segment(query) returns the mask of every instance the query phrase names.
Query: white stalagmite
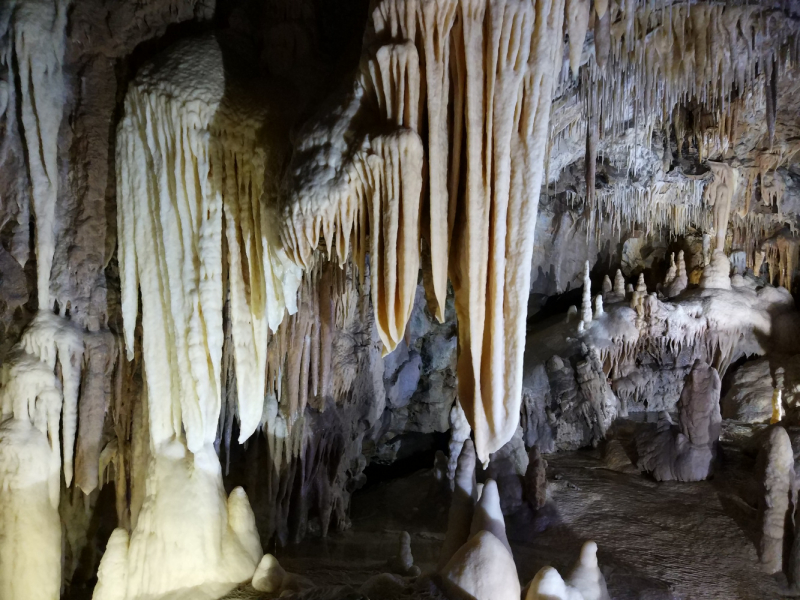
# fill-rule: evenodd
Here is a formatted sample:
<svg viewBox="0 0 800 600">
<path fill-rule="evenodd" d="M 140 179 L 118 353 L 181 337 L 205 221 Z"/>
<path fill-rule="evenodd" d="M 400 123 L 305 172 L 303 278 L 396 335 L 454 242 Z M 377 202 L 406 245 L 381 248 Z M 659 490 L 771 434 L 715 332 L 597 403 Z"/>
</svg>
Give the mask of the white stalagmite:
<svg viewBox="0 0 800 600">
<path fill-rule="evenodd" d="M 57 600 L 61 592 L 61 526 L 58 511 L 60 492 L 61 444 L 63 444 L 63 460 L 65 480 L 69 486 L 73 476 L 73 453 L 77 424 L 77 409 L 84 345 L 82 333 L 67 321 L 47 311 L 39 311 L 8 358 L 0 373 L 0 597 L 12 600 Z"/>
<path fill-rule="evenodd" d="M 592 320 L 592 301 L 591 290 L 590 267 L 589 261 L 587 260 L 584 267 L 581 312 L 581 319 L 586 327 Z"/>
<path fill-rule="evenodd" d="M 445 587 L 453 598 L 473 598 L 477 600 L 516 600 L 520 598 L 521 592 L 512 553 L 507 538 L 497 485 L 494 480 L 488 479 L 480 492 L 480 499 L 475 509 L 471 525 L 467 525 L 468 538 L 447 561 L 440 573 Z M 453 541 L 450 537 L 451 532 L 448 528 L 448 541 Z M 454 496 L 454 504 L 461 501 Z M 453 514 L 453 506 L 451 506 L 451 518 Z"/>
<path fill-rule="evenodd" d="M 448 477 L 451 489 L 454 488 L 456 472 L 459 457 L 465 442 L 470 437 L 471 429 L 460 403 L 456 399 L 449 413 L 450 439 L 448 445 L 449 450 L 448 463 Z"/>
<path fill-rule="evenodd" d="M 27 0 L 18 2 L 11 2 L 14 52 L 20 91 L 20 115 L 27 148 L 27 160 L 31 183 L 31 192 L 36 223 L 35 234 L 35 247 L 37 262 L 37 287 L 39 308 L 51 309 L 49 283 L 55 248 L 55 211 L 58 188 L 57 139 L 65 102 L 62 67 L 65 44 L 65 30 L 69 0 Z"/>
<path fill-rule="evenodd" d="M 623 275 L 620 269 L 617 269 L 616 274 L 615 272 L 614 286 L 613 290 L 615 295 L 620 296 L 624 299 L 625 293 L 626 293 L 625 286 L 625 280 Z"/>
<path fill-rule="evenodd" d="M 598 566 L 597 554 L 597 543 L 589 541 L 582 546 L 579 558 L 565 581 L 554 567 L 544 567 L 536 574 L 529 587 L 525 600 L 610 600 L 605 580 Z"/>
<path fill-rule="evenodd" d="M 705 199 L 707 204 L 713 207 L 714 224 L 715 232 L 716 251 L 724 251 L 732 200 L 735 196 L 738 188 L 738 170 L 728 164 L 709 161 L 708 164 L 713 174 L 713 180 L 705 189 Z"/>
<path fill-rule="evenodd" d="M 610 278 L 607 273 L 604 277 L 602 284 L 602 294 L 604 298 L 608 298 L 608 295 L 613 292 L 613 286 Z"/>
<path fill-rule="evenodd" d="M 566 580 L 568 584 L 580 592 L 584 600 L 610 600 L 605 579 L 598 565 L 597 552 L 597 544 L 593 541 L 588 541 L 582 546 L 579 558 Z"/>
<path fill-rule="evenodd" d="M 665 287 L 670 285 L 673 282 L 677 275 L 677 267 L 675 261 L 675 255 L 673 251 L 670 256 L 670 265 L 667 273 L 664 280 L 663 284 Z"/>
<path fill-rule="evenodd" d="M 620 269 L 617 269 L 614 280 L 612 290 L 608 294 L 604 294 L 604 300 L 606 304 L 610 304 L 624 301 L 626 297 L 625 279 Z"/>
<path fill-rule="evenodd" d="M 227 498 L 222 484 L 221 467 L 212 444 L 190 454 L 180 440 L 162 444 L 148 464 L 145 499 L 130 538 L 124 530 L 116 530 L 101 562 L 97 586 L 93 596 L 93 600 L 120 600 L 172 598 L 176 592 L 189 593 L 186 597 L 209 599 L 221 597 L 238 584 L 252 577 L 262 555 L 253 514 L 242 488 L 235 488 Z"/>
<path fill-rule="evenodd" d="M 424 279 L 438 317 L 444 304 L 444 270 L 453 284 L 459 328 L 458 396 L 474 432 L 477 455 L 484 462 L 514 434 L 519 417 L 526 312 L 531 258 L 553 88 L 562 48 L 563 0 L 504 0 L 490 3 L 485 0 L 382 0 L 372 10 L 370 50 L 365 52 L 362 73 L 331 118 L 307 127 L 296 148 L 283 211 L 282 240 L 294 262 L 306 268 L 323 233 L 329 249 L 335 245 L 342 264 L 352 243 L 356 263 L 362 267 L 369 233 L 373 302 L 385 351 L 391 351 L 403 335 L 416 287 L 420 237 L 427 239 L 431 255 Z M 367 114 L 371 114 L 373 126 L 401 132 L 374 137 L 352 135 L 370 129 Z M 419 138 L 424 106 L 427 110 L 427 141 Z M 420 187 L 428 165 L 427 190 Z M 419 221 L 420 206 L 429 208 Z M 450 111 L 448 89 L 454 90 Z"/>
<path fill-rule="evenodd" d="M 61 390 L 52 368 L 34 356 L 18 348 L 0 372 L 0 409 L 3 413 L 0 430 L 0 598 L 11 600 L 59 600 L 61 587 L 61 525 L 58 511 L 60 484 L 59 420 L 61 405 Z"/>
<path fill-rule="evenodd" d="M 795 478 L 792 446 L 789 436 L 783 427 L 777 425 L 771 428 L 758 456 L 756 466 L 756 476 L 760 478 L 760 495 L 758 501 L 758 521 L 760 537 L 758 544 L 759 560 L 764 571 L 771 574 L 782 571 L 785 547 L 784 540 L 787 522 L 791 519 L 791 502 Z"/>
<path fill-rule="evenodd" d="M 596 319 L 604 314 L 603 299 L 602 295 L 599 294 L 595 296 L 594 305 L 594 318 Z"/>
</svg>

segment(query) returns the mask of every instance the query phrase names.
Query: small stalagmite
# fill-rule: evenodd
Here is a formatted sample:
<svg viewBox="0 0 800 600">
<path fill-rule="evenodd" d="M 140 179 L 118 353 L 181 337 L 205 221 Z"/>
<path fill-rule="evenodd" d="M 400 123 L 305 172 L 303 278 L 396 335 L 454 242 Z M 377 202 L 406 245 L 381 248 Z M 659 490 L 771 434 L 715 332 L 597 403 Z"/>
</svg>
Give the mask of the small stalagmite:
<svg viewBox="0 0 800 600">
<path fill-rule="evenodd" d="M 784 428 L 778 425 L 772 428 L 757 458 L 756 473 L 760 477 L 761 489 L 758 512 L 760 533 L 758 548 L 759 559 L 764 571 L 768 573 L 777 573 L 783 569 L 784 540 L 788 518 L 791 509 L 790 502 L 795 477 L 793 452 L 789 436 Z"/>
<path fill-rule="evenodd" d="M 584 267 L 582 300 L 581 309 L 581 321 L 584 325 L 587 328 L 592 321 L 592 301 L 591 290 L 590 267 L 589 261 L 587 260 Z"/>
</svg>

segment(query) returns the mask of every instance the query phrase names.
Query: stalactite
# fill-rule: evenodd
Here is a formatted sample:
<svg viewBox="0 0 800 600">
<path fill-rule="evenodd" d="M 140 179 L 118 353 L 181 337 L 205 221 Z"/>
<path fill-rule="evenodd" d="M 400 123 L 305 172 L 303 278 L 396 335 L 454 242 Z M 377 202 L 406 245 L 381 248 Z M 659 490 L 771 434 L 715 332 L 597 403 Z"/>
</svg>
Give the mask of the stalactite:
<svg viewBox="0 0 800 600">
<path fill-rule="evenodd" d="M 608 9 L 608 0 L 595 0 L 595 7 L 594 39 L 595 45 L 595 58 L 597 65 L 600 69 L 604 69 L 608 61 L 611 49 L 611 15 Z"/>
<path fill-rule="evenodd" d="M 444 311 L 447 289 L 447 264 L 453 224 L 450 207 L 448 172 L 450 168 L 450 138 L 448 130 L 448 103 L 450 92 L 450 33 L 456 18 L 458 3 L 454 0 L 428 0 L 420 2 L 419 11 L 420 30 L 423 43 L 427 106 L 428 134 L 428 180 L 429 192 L 427 198 L 429 218 L 423 219 L 422 228 L 424 236 L 426 231 L 431 258 L 431 282 L 436 303 L 433 313 L 440 322 L 444 322 Z"/>
<path fill-rule="evenodd" d="M 586 185 L 586 197 L 587 211 L 591 211 L 595 203 L 595 198 L 597 163 L 598 127 L 597 119 L 594 113 L 595 107 L 590 102 L 590 116 L 587 120 L 585 165 Z"/>
<path fill-rule="evenodd" d="M 50 277 L 55 248 L 55 212 L 58 187 L 57 140 L 64 106 L 64 88 L 62 68 L 65 43 L 65 31 L 69 2 L 65 0 L 53 0 L 48 2 L 23 2 L 14 8 L 13 28 L 14 52 L 20 91 L 20 115 L 27 148 L 27 161 L 31 183 L 32 203 L 36 220 L 35 239 L 38 303 L 41 309 L 51 309 L 50 296 Z"/>
<path fill-rule="evenodd" d="M 768 134 L 769 148 L 773 146 L 775 134 L 775 124 L 777 113 L 777 89 L 778 67 L 774 59 L 767 59 L 765 66 L 765 94 L 766 116 Z"/>
<path fill-rule="evenodd" d="M 573 78 L 577 78 L 585 39 L 588 28 L 590 15 L 590 4 L 589 0 L 566 0 L 566 15 L 567 31 L 569 39 L 569 63 Z"/>
<path fill-rule="evenodd" d="M 445 72 L 444 58 L 429 65 L 430 49 L 415 49 L 417 27 L 427 27 L 433 12 L 445 27 L 450 20 L 449 3 L 421 8 L 412 0 L 386 0 L 376 5 L 371 18 L 379 48 L 367 54 L 356 90 L 344 97 L 333 128 L 358 128 L 361 103 L 372 108 L 373 119 L 384 126 L 400 128 L 401 133 L 356 139 L 349 144 L 323 145 L 332 139 L 331 126 L 312 125 L 296 148 L 297 161 L 290 168 L 281 237 L 295 262 L 305 267 L 322 231 L 336 231 L 337 240 L 355 233 L 360 245 L 366 236 L 363 214 L 368 209 L 373 303 L 384 348 L 390 352 L 403 336 L 417 279 L 420 229 L 416 220 L 419 211 L 424 158 L 428 159 L 429 181 L 441 191 L 448 180 L 448 198 L 433 197 L 433 187 L 425 200 L 438 221 L 422 225 L 432 233 L 444 231 L 442 202 L 447 201 L 447 229 L 452 231 L 447 269 L 455 291 L 460 340 L 459 371 L 460 397 L 475 432 L 477 449 L 483 461 L 515 431 L 521 392 L 521 372 L 525 313 L 538 193 L 541 181 L 551 99 L 561 38 L 564 9 L 562 1 L 533 3 L 510 0 L 488 6 L 483 0 L 460 1 L 450 33 L 452 68 Z M 439 77 L 447 75 L 454 90 L 452 123 L 444 123 L 443 97 L 431 97 L 446 88 Z M 442 306 L 442 273 L 445 256 L 432 250 L 431 261 L 438 278 L 433 295 Z M 427 144 L 419 143 L 421 106 L 428 105 Z M 439 145 L 442 139 L 453 140 L 448 165 Z M 425 77 L 421 77 L 420 55 L 425 57 Z M 461 182 L 461 150 L 466 158 Z M 440 235 L 436 243 L 447 244 L 447 237 Z M 403 153 L 394 149 L 395 141 L 405 148 Z M 353 253 L 359 267 L 364 257 Z M 420 85 L 430 79 L 435 85 Z"/>
<path fill-rule="evenodd" d="M 119 203 L 118 222 L 120 245 L 119 255 L 126 345 L 130 359 L 134 344 L 133 336 L 140 287 L 145 318 L 143 346 L 150 397 L 166 399 L 151 406 L 150 430 L 155 446 L 184 430 L 191 451 L 214 441 L 220 407 L 220 370 L 222 347 L 222 223 L 225 216 L 234 354 L 238 378 L 239 413 L 243 440 L 257 427 L 261 417 L 267 326 L 277 327 L 286 305 L 292 313 L 298 273 L 268 241 L 266 210 L 260 203 L 265 158 L 254 137 L 264 114 L 238 115 L 235 101 L 223 100 L 224 88 L 220 51 L 211 37 L 202 42 L 219 62 L 216 73 L 202 75 L 207 85 L 192 91 L 189 97 L 165 95 L 171 84 L 157 68 L 145 69 L 128 93 L 125 115 L 119 127 L 117 150 Z M 159 156 L 176 170 L 166 168 L 153 172 L 147 166 Z M 174 56 L 193 51 L 191 44 L 184 43 Z M 150 221 L 150 215 L 158 215 L 160 227 Z M 139 197 L 140 190 L 148 190 L 144 200 Z"/>
<path fill-rule="evenodd" d="M 85 349 L 84 354 L 85 367 L 80 387 L 80 398 L 78 415 L 80 424 L 75 455 L 75 483 L 86 495 L 98 488 L 100 475 L 98 468 L 102 446 L 103 430 L 106 414 L 112 400 L 113 392 L 112 387 L 114 370 L 117 360 L 117 342 L 112 333 L 107 331 L 84 334 Z"/>
</svg>

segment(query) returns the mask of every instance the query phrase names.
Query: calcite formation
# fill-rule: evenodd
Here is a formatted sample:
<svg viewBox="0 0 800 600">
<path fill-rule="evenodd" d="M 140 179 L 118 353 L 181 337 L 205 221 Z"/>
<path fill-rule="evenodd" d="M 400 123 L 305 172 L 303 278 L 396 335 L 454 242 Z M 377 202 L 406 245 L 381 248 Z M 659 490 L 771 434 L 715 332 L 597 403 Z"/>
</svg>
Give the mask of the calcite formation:
<svg viewBox="0 0 800 600">
<path fill-rule="evenodd" d="M 759 558 L 763 569 L 768 573 L 780 572 L 783 568 L 784 550 L 784 538 L 791 508 L 790 503 L 795 494 L 793 485 L 795 476 L 791 443 L 785 429 L 777 425 L 770 431 L 758 458 L 757 473 L 761 480 L 758 515 L 760 528 L 759 550 Z"/>
<path fill-rule="evenodd" d="M 683 481 L 699 481 L 707 478 L 712 472 L 721 426 L 719 402 L 721 385 L 718 371 L 698 359 L 687 376 L 678 404 L 678 429 L 670 427 L 668 423 L 660 423 L 654 432 L 641 431 L 637 439 L 637 448 L 639 455 L 639 467 L 660 481 L 676 480 Z"/>
<path fill-rule="evenodd" d="M 432 309 L 442 319 L 447 275 L 453 283 L 459 327 L 459 386 L 461 402 L 475 434 L 476 449 L 482 462 L 509 439 L 516 428 L 521 386 L 524 325 L 538 193 L 543 174 L 544 147 L 556 68 L 556 39 L 560 39 L 565 7 L 560 2 L 416 2 L 412 0 L 386 0 L 372 8 L 370 37 L 363 70 L 336 110 L 335 118 L 308 128 L 297 146 L 290 174 L 291 192 L 284 207 L 282 239 L 294 261 L 304 266 L 323 233 L 329 249 L 335 244 L 340 262 L 345 261 L 350 244 L 362 264 L 369 230 L 372 290 L 381 338 L 387 351 L 394 350 L 406 326 L 419 262 L 419 236 L 428 242 L 432 264 L 422 264 L 431 287 Z M 392 134 L 352 136 L 350 145 L 337 138 L 337 132 L 361 130 L 368 114 Z M 425 173 L 431 185 L 424 195 L 430 211 L 417 222 Z M 420 138 L 422 106 L 427 106 L 427 140 Z M 449 87 L 454 89 L 452 122 L 448 117 Z"/>
<path fill-rule="evenodd" d="M 0 598 L 11 600 L 169 600 L 268 596 L 598 600 L 696 584 L 694 558 L 704 550 L 664 542 L 696 513 L 692 534 L 713 521 L 721 542 L 701 561 L 703 594 L 777 597 L 774 575 L 783 572 L 796 592 L 800 570 L 794 457 L 800 413 L 800 322 L 793 298 L 800 253 L 798 17 L 793 3 L 653 3 L 640 0 L 330 0 L 138 0 L 10 0 L 0 4 Z M 688 515 L 653 515 L 616 526 L 601 493 L 583 492 L 581 486 L 679 495 Z M 369 560 L 352 577 L 338 537 L 321 557 L 283 546 L 352 527 Z M 562 557 L 590 536 L 601 542 L 612 568 L 602 575 L 595 542 L 585 542 L 574 569 L 560 573 Z M 699 482 L 657 487 L 649 479 Z M 652 540 L 653 551 L 635 554 L 641 539 Z M 334 569 L 308 563 L 342 559 Z M 381 508 L 366 511 L 358 496 Z"/>
</svg>

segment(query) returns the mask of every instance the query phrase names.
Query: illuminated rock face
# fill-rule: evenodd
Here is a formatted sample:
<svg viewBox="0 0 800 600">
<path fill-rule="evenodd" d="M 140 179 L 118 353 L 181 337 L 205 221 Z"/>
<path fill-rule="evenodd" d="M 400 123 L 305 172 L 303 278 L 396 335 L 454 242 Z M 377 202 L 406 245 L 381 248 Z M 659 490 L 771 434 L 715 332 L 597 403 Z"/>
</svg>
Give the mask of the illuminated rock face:
<svg viewBox="0 0 800 600">
<path fill-rule="evenodd" d="M 639 465 L 659 479 L 700 480 L 710 475 L 720 428 L 719 379 L 735 368 L 725 415 L 792 428 L 800 411 L 795 362 L 800 329 L 791 294 L 798 265 L 798 25 L 790 9 L 763 5 L 660 5 L 632 0 L 378 0 L 371 2 L 148 0 L 10 0 L 0 13 L 0 598 L 50 600 L 94 584 L 97 599 L 218 598 L 257 574 L 254 589 L 279 572 L 281 592 L 300 592 L 313 584 L 262 558 L 262 548 L 350 527 L 350 497 L 363 486 L 370 462 L 386 462 L 445 447 L 439 435 L 449 431 L 449 461 L 437 454 L 438 479 L 454 492 L 437 573 L 453 596 L 500 598 L 521 595 L 502 512 L 532 511 L 545 520 L 554 488 L 539 452 L 600 445 L 626 414 L 679 411 L 639 436 Z M 767 570 L 781 570 L 789 449 L 784 438 L 771 445 L 763 477 L 760 556 Z M 527 597 L 606 598 L 593 547 L 587 546 L 572 576 L 541 570 Z M 394 570 L 408 578 L 379 577 L 364 589 L 416 593 L 416 536 L 404 539 Z M 543 324 L 559 298 L 583 286 L 583 295 L 563 298 L 575 312 Z M 741 358 L 764 356 L 757 383 Z M 105 516 L 114 512 L 118 523 L 109 540 Z"/>
</svg>

